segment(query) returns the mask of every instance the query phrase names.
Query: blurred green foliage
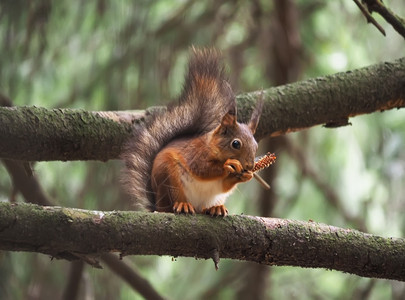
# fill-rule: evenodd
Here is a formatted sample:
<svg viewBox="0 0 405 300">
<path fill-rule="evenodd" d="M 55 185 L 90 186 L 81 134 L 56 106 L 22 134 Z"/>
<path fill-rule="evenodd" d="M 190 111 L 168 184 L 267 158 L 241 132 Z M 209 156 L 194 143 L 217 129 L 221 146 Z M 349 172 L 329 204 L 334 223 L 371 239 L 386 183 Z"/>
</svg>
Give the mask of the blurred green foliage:
<svg viewBox="0 0 405 300">
<path fill-rule="evenodd" d="M 10 98 L 15 106 L 33 105 L 51 108 L 59 107 L 82 108 L 89 110 L 125 110 L 166 103 L 180 93 L 190 45 L 216 47 L 223 51 L 232 84 L 237 92 L 246 92 L 276 85 L 278 57 L 273 50 L 283 29 L 277 22 L 276 9 L 282 7 L 278 1 L 197 1 L 193 0 L 121 1 L 22 1 L 2 0 L 0 6 L 0 93 Z M 395 110 L 351 119 L 352 126 L 335 129 L 316 128 L 288 135 L 288 148 L 278 153 L 276 180 L 271 183 L 278 199 L 272 216 L 322 222 L 336 226 L 358 228 L 378 235 L 404 237 L 405 189 L 405 111 Z M 404 40 L 382 18 L 375 16 L 388 34 L 384 37 L 366 21 L 352 1 L 300 1 L 294 7 L 299 38 L 296 42 L 299 69 L 294 76 L 295 80 L 339 72 L 401 57 L 405 52 Z M 172 299 L 235 299 L 247 283 L 249 263 L 222 260 L 219 271 L 215 272 L 212 261 L 198 261 L 187 258 L 153 257 L 127 257 L 163 296 Z M 121 192 L 119 181 L 120 161 L 104 162 L 43 162 L 34 164 L 35 172 L 44 188 L 57 205 L 104 210 L 131 209 L 128 197 Z M 301 269 L 289 267 L 274 267 L 264 281 L 268 298 L 297 299 L 402 299 L 405 295 L 405 285 L 398 282 L 362 278 L 333 271 Z M 43 255 L 24 253 L 0 253 L 0 299 L 34 299 L 59 298 L 66 284 L 69 262 L 51 260 Z M 99 270 L 87 267 L 83 279 L 81 297 L 101 299 L 138 299 L 138 294 L 107 269 Z M 257 195 L 261 188 L 254 182 L 241 186 L 227 203 L 232 214 L 259 214 Z M 12 184 L 5 169 L 0 166 L 0 200 L 6 202 L 12 193 Z M 405 10 L 400 0 L 387 3 L 397 14 L 405 16 Z M 304 156 L 305 169 L 293 156 L 297 152 Z M 338 206 L 332 204 L 327 190 L 337 198 Z"/>
</svg>

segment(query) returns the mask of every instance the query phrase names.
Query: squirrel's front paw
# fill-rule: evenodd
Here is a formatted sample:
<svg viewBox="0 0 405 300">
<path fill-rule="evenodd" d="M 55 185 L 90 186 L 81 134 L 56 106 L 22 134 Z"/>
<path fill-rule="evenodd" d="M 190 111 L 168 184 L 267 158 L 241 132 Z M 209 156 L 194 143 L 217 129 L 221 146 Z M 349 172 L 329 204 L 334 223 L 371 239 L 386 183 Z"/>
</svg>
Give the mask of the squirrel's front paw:
<svg viewBox="0 0 405 300">
<path fill-rule="evenodd" d="M 201 211 L 205 214 L 208 214 L 212 216 L 222 216 L 224 217 L 228 215 L 228 211 L 224 205 L 217 205 L 219 206 L 214 206 L 209 208 L 205 208 Z"/>
<path fill-rule="evenodd" d="M 251 171 L 245 171 L 237 177 L 242 181 L 240 182 L 245 182 L 251 180 L 253 177 L 253 172 Z"/>
<path fill-rule="evenodd" d="M 224 165 L 224 169 L 228 171 L 230 174 L 235 173 L 241 173 L 243 169 L 243 167 L 241 163 L 238 160 L 234 159 L 227 159 L 227 160 Z"/>
<path fill-rule="evenodd" d="M 183 213 L 187 214 L 192 213 L 190 214 L 195 214 L 195 210 L 193 206 L 190 203 L 186 202 L 180 202 L 176 201 L 174 204 L 173 209 L 174 213 Z"/>
</svg>

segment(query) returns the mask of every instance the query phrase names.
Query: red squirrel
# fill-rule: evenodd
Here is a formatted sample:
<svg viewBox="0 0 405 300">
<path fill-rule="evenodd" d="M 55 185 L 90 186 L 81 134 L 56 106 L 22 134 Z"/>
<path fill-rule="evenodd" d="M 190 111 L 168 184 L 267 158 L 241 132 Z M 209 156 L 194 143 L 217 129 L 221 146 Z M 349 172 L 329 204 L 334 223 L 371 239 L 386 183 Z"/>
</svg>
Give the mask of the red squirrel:
<svg viewBox="0 0 405 300">
<path fill-rule="evenodd" d="M 249 181 L 253 176 L 254 158 L 258 146 L 254 136 L 263 106 L 263 101 L 259 101 L 248 124 L 237 123 L 237 110 L 235 96 L 224 74 L 224 67 L 217 51 L 210 49 L 197 49 L 193 48 L 182 93 L 177 104 L 168 106 L 166 111 L 154 112 L 145 126 L 135 131 L 134 137 L 126 145 L 123 156 L 126 166 L 122 179 L 127 190 L 138 202 L 160 212 L 191 213 L 205 213 L 214 216 L 226 216 L 228 212 L 224 204 L 238 183 Z"/>
</svg>

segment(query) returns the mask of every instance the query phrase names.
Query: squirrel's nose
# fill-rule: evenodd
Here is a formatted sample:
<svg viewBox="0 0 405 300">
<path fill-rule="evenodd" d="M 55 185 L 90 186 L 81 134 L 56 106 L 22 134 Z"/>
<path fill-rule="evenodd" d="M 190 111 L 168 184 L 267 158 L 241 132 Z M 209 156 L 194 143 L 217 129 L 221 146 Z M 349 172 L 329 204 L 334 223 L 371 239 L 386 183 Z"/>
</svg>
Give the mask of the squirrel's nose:
<svg viewBox="0 0 405 300">
<path fill-rule="evenodd" d="M 248 170 L 249 171 L 253 169 L 254 165 L 254 163 L 247 163 L 245 166 L 245 170 Z"/>
</svg>

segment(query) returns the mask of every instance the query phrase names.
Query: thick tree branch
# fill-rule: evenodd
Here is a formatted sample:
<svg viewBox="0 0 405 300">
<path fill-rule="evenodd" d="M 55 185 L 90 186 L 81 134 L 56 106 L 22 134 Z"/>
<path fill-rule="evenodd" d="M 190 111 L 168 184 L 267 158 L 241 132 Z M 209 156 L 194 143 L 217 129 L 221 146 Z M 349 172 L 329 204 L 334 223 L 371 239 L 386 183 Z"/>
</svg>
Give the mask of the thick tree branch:
<svg viewBox="0 0 405 300">
<path fill-rule="evenodd" d="M 369 277 L 393 279 L 405 281 L 405 239 L 384 238 L 348 229 L 344 229 L 312 222 L 306 222 L 248 216 L 231 216 L 224 218 L 212 218 L 204 215 L 190 216 L 159 213 L 123 212 L 107 212 L 51 207 L 45 207 L 29 204 L 14 205 L 7 203 L 0 203 L 0 250 L 42 252 L 55 257 L 64 257 L 67 252 L 82 255 L 100 255 L 107 252 L 116 251 L 126 255 L 159 255 L 184 256 L 202 258 L 211 258 L 218 253 L 219 257 L 244 260 L 270 265 L 285 265 L 332 269 Z"/>
<path fill-rule="evenodd" d="M 125 118 L 120 118 L 118 113 L 101 112 L 95 113 L 82 110 L 58 109 L 49 110 L 44 108 L 32 107 L 0 107 L 0 140 L 8 142 L 0 143 L 0 157 L 14 159 L 33 161 L 54 160 L 98 160 L 105 161 L 112 158 L 117 158 L 123 143 L 130 134 L 131 130 L 130 122 L 127 122 Z M 133 117 L 138 117 L 139 113 L 135 113 Z"/>
<path fill-rule="evenodd" d="M 256 135 L 259 140 L 267 135 L 275 136 L 321 124 L 332 127 L 346 125 L 349 117 L 405 106 L 405 57 L 390 63 L 382 63 L 365 68 L 272 88 L 264 91 L 265 105 Z M 0 144 L 0 157 L 12 159 L 33 161 L 54 160 L 106 160 L 119 158 L 124 141 L 131 136 L 132 131 L 131 122 L 140 126 L 149 113 L 107 112 L 87 112 L 82 110 L 62 109 L 48 109 L 33 107 L 0 107 L 0 141 L 7 141 Z M 261 91 L 238 96 L 239 116 L 242 121 L 248 120 L 255 101 L 260 97 Z"/>
</svg>

